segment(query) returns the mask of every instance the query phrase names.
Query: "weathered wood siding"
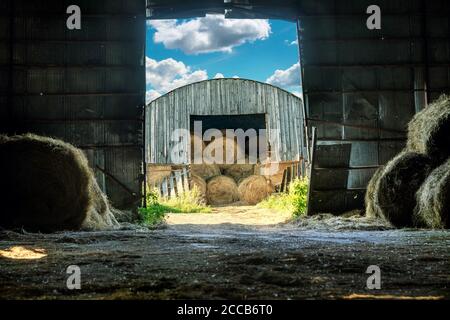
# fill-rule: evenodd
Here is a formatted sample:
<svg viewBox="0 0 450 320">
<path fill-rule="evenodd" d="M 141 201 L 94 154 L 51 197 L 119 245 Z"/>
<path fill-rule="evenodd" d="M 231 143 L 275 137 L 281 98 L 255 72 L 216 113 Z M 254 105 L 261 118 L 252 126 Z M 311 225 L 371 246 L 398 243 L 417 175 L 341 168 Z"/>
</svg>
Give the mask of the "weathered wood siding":
<svg viewBox="0 0 450 320">
<path fill-rule="evenodd" d="M 177 89 L 153 101 L 147 106 L 146 115 L 146 147 L 147 163 L 171 164 L 170 151 L 176 143 L 171 141 L 171 136 L 175 129 L 189 129 L 190 123 L 190 115 L 227 115 L 266 114 L 266 127 L 270 135 L 270 129 L 279 129 L 276 137 L 269 137 L 270 140 L 277 139 L 278 151 L 282 161 L 295 160 L 300 158 L 304 149 L 303 118 L 303 108 L 301 99 L 286 91 L 270 85 L 250 80 L 238 79 L 214 79 L 188 85 Z M 188 140 L 182 150 L 190 150 Z M 190 159 L 190 155 L 185 158 Z"/>
</svg>

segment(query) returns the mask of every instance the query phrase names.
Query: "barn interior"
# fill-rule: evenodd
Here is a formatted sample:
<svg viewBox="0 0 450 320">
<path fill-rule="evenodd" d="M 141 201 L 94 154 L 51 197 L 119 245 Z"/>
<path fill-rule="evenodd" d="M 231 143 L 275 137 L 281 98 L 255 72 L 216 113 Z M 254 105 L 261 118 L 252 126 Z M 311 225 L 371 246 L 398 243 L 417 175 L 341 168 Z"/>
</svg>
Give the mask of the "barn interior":
<svg viewBox="0 0 450 320">
<path fill-rule="evenodd" d="M 364 0 L 204 0 L 200 1 L 158 0 L 1 0 L 0 5 L 0 203 L 0 299 L 415 299 L 436 300 L 449 298 L 450 227 L 450 100 L 446 95 L 450 90 L 450 2 L 443 0 L 379 0 L 381 28 L 372 28 L 366 23 L 374 11 L 367 11 L 374 3 Z M 241 217 L 240 223 L 231 223 L 226 216 L 219 224 L 210 218 L 222 209 L 200 214 L 201 220 L 181 220 L 177 225 L 158 223 L 150 227 L 142 222 L 142 213 L 155 203 L 148 180 L 155 170 L 149 165 L 170 166 L 170 172 L 191 174 L 191 125 L 198 119 L 205 123 L 202 133 L 211 128 L 274 127 L 271 109 L 277 114 L 281 155 L 278 192 L 289 193 L 288 182 L 296 177 L 308 180 L 304 216 L 283 223 L 268 219 L 268 224 L 260 224 L 259 211 L 233 209 L 232 215 Z M 183 86 L 146 105 L 145 34 L 147 19 L 187 19 L 215 13 L 230 19 L 283 19 L 297 24 L 303 94 L 303 100 L 272 86 L 246 79 L 217 79 Z M 171 128 L 188 128 L 189 137 L 181 141 L 180 163 L 170 161 Z M 81 29 L 68 28 L 69 8 L 74 4 L 81 9 Z M 187 182 L 174 173 L 174 179 L 165 180 L 167 192 L 182 189 Z M 381 281 L 371 286 L 368 281 L 374 266 L 381 271 Z M 196 112 L 174 112 L 185 105 L 182 100 L 194 102 Z M 72 270 L 79 270 L 82 279 L 73 283 Z M 248 101 L 245 107 L 237 107 L 242 96 Z M 218 105 L 211 103 L 213 94 L 222 102 Z M 272 218 L 273 209 L 265 209 Z"/>
</svg>

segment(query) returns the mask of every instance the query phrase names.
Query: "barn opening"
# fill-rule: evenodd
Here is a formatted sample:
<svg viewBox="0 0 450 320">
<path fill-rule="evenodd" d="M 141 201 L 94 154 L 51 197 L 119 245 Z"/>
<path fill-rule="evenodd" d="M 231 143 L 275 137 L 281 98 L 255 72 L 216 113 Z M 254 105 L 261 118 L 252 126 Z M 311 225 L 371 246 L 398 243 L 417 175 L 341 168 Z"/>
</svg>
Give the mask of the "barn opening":
<svg viewBox="0 0 450 320">
<path fill-rule="evenodd" d="M 235 17 L 209 13 L 194 15 L 176 20 L 154 20 L 150 17 L 147 38 L 147 58 L 150 65 L 147 77 L 148 103 L 146 109 L 146 193 L 163 201 L 179 198 L 195 189 L 200 189 L 203 202 L 209 207 L 238 206 L 256 206 L 272 195 L 287 192 L 292 181 L 306 177 L 307 155 L 304 107 L 302 102 L 301 79 L 299 60 L 297 24 L 290 20 L 261 20 L 256 17 Z M 231 39 L 237 35 L 232 28 L 241 24 L 237 21 L 258 21 L 258 28 L 274 28 L 274 35 L 270 34 L 286 50 L 269 53 L 274 48 L 260 47 L 266 36 L 259 32 L 252 40 L 240 39 L 240 44 L 233 44 Z M 209 35 L 195 26 L 204 24 L 213 29 L 222 28 L 221 33 L 208 43 Z M 194 44 L 186 45 L 186 39 L 195 39 L 203 36 L 202 48 L 196 48 Z M 180 75 L 160 76 L 160 70 L 179 69 Z M 173 137 L 175 130 L 185 130 L 190 137 Z M 230 49 L 219 48 L 223 37 Z M 247 33 L 256 32 L 251 22 L 247 27 Z M 172 39 L 165 38 L 170 26 Z M 165 85 L 156 82 L 153 78 L 162 81 Z M 239 57 L 234 59 L 231 50 Z M 190 33 L 185 30 L 187 26 L 191 29 Z"/>
<path fill-rule="evenodd" d="M 433 103 L 443 93 L 450 93 L 449 0 L 377 0 L 382 12 L 382 30 L 368 30 L 366 24 L 368 1 L 304 0 L 169 0 L 76 0 L 82 11 L 82 30 L 67 30 L 66 25 L 68 0 L 1 0 L 0 5 L 0 155 L 1 178 L 0 209 L 0 299 L 8 299 L 272 299 L 448 299 L 449 231 L 449 196 L 448 124 L 449 99 Z M 238 228 L 226 225 L 205 230 L 184 226 L 153 230 L 125 224 L 116 230 L 94 225 L 91 232 L 56 221 L 78 217 L 98 209 L 102 218 L 110 215 L 106 199 L 119 211 L 141 207 L 145 184 L 144 156 L 162 166 L 185 168 L 189 163 L 173 164 L 167 157 L 176 142 L 166 135 L 173 123 L 181 123 L 189 131 L 190 115 L 221 115 L 268 114 L 267 127 L 293 130 L 279 135 L 281 163 L 295 160 L 297 126 L 293 125 L 299 100 L 287 92 L 250 79 L 212 79 L 184 86 L 161 95 L 145 109 L 145 19 L 189 18 L 226 10 L 226 17 L 268 18 L 285 17 L 300 24 L 307 127 L 316 127 L 317 148 L 314 152 L 313 212 L 319 215 L 274 228 Z M 402 230 L 403 224 L 389 225 L 377 215 L 379 201 L 369 203 L 365 217 L 330 217 L 322 212 L 339 214 L 353 208 L 364 209 L 363 199 L 368 180 L 377 168 L 389 163 L 388 167 L 406 171 L 381 172 L 384 179 L 369 185 L 368 198 L 385 194 L 382 214 L 392 209 L 407 219 L 415 219 L 413 227 Z M 83 188 L 70 190 L 76 180 L 58 165 L 63 163 L 93 174 L 84 175 Z M 379 266 L 382 288 L 368 292 L 367 280 L 376 274 L 363 274 Z M 70 269 L 80 266 L 82 290 L 71 290 L 65 280 L 73 279 Z M 76 146 L 77 151 L 54 140 L 11 136 L 28 132 L 56 138 Z M 76 211 L 77 198 L 92 191 L 98 197 Z M 50 158 L 34 166 L 31 144 L 43 147 L 38 153 Z M 230 92 L 212 108 L 210 92 Z M 40 223 L 54 225 L 57 232 L 45 233 Z M 83 158 L 81 167 L 67 158 L 67 154 Z M 418 116 L 408 134 L 407 124 L 417 112 Z M 188 141 L 177 150 L 189 152 Z M 136 215 L 122 221 L 137 223 Z M 421 195 L 415 209 L 415 192 Z M 181 187 L 175 178 L 172 190 Z M 407 146 L 408 155 L 397 154 Z M 198 114 L 199 105 L 209 112 Z M 244 87 L 247 95 L 236 94 Z M 64 156 L 60 162 L 53 152 Z M 205 224 L 211 215 L 203 215 Z M 4 224 L 7 218 L 16 224 Z"/>
</svg>

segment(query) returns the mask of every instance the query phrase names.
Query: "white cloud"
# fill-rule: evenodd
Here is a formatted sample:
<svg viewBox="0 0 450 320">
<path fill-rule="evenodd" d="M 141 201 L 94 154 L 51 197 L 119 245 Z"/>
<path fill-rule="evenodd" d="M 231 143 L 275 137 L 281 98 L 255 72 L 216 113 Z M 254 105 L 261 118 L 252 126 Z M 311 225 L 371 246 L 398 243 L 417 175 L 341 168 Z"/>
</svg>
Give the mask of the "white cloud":
<svg viewBox="0 0 450 320">
<path fill-rule="evenodd" d="M 231 78 L 235 79 L 239 79 L 240 77 L 236 75 Z"/>
<path fill-rule="evenodd" d="M 176 20 L 159 20 L 151 21 L 147 24 L 155 29 L 154 40 L 155 43 L 162 43 L 166 49 L 179 49 L 188 54 L 196 54 L 214 52 L 231 52 L 235 46 L 239 46 L 247 42 L 252 42 L 258 40 L 263 40 L 268 38 L 271 31 L 271 27 L 268 20 L 256 19 L 225 19 L 223 15 L 206 15 L 205 17 L 179 22 Z"/>
<path fill-rule="evenodd" d="M 221 73 L 217 73 L 214 77 L 214 79 L 220 79 L 224 78 L 224 75 Z"/>
<path fill-rule="evenodd" d="M 297 63 L 285 70 L 281 70 L 279 69 L 274 72 L 266 81 L 268 83 L 277 86 L 286 88 L 287 87 L 297 86 L 300 85 L 300 65 L 301 64 Z"/>
<path fill-rule="evenodd" d="M 146 57 L 146 81 L 152 88 L 152 90 L 146 92 L 147 103 L 155 99 L 161 95 L 179 87 L 192 83 L 208 79 L 208 73 L 204 70 L 191 71 L 190 67 L 186 66 L 183 62 L 175 60 L 171 58 L 159 61 Z"/>
<path fill-rule="evenodd" d="M 150 90 L 146 92 L 146 104 L 147 104 L 161 96 L 161 94 L 155 90 Z"/>
</svg>

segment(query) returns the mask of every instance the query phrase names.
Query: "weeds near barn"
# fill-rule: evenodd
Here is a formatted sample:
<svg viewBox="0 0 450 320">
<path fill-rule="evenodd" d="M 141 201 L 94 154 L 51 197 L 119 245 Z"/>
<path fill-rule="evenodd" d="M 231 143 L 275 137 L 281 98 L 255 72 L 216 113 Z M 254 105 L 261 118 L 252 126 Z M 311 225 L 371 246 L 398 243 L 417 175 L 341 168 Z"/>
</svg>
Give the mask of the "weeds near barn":
<svg viewBox="0 0 450 320">
<path fill-rule="evenodd" d="M 144 224 L 151 226 L 155 226 L 164 222 L 166 213 L 211 213 L 211 208 L 205 205 L 201 194 L 195 186 L 193 189 L 173 198 L 161 198 L 156 191 L 150 191 L 147 195 L 147 208 L 139 208 L 139 213 Z"/>
<path fill-rule="evenodd" d="M 309 182 L 307 178 L 299 178 L 291 182 L 289 186 L 289 190 L 287 193 L 275 194 L 272 195 L 258 204 L 259 207 L 271 209 L 279 211 L 289 212 L 295 217 L 299 217 L 306 214 L 308 189 Z"/>
</svg>

